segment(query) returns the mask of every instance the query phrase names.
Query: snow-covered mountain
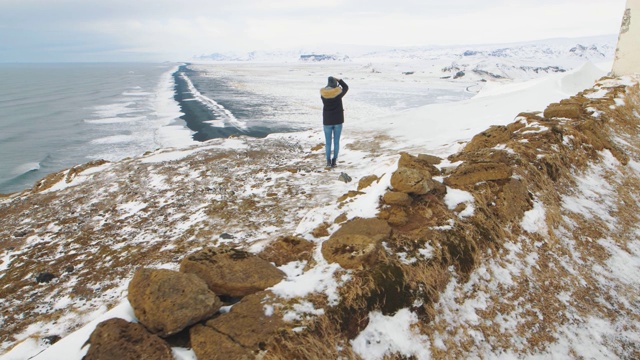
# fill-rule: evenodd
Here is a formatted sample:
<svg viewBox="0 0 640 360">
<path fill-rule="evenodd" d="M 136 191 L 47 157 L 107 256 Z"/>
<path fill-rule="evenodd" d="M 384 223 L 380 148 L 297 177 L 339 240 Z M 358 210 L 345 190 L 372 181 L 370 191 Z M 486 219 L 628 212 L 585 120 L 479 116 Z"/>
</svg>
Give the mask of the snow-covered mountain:
<svg viewBox="0 0 640 360">
<path fill-rule="evenodd" d="M 226 54 L 216 53 L 194 57 L 194 60 L 200 62 L 222 61 L 291 63 L 296 62 L 339 62 L 350 61 L 356 63 L 382 63 L 399 62 L 405 64 L 407 74 L 422 72 L 435 76 L 456 79 L 464 77 L 474 80 L 483 79 L 487 80 L 504 79 L 525 79 L 536 78 L 543 75 L 568 71 L 587 61 L 595 62 L 612 61 L 615 50 L 616 35 L 582 38 L 563 38 L 521 43 L 477 45 L 461 45 L 448 47 L 432 46 L 428 47 L 378 48 L 357 47 L 352 49 L 345 47 L 327 46 L 314 48 L 278 51 L 254 51 L 245 54 L 231 53 Z"/>
</svg>

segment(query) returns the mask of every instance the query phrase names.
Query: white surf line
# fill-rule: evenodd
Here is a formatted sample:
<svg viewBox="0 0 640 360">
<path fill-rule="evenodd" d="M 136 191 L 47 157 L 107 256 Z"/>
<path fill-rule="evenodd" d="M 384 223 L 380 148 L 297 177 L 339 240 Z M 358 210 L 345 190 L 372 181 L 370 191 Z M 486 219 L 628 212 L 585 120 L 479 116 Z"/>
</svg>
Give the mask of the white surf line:
<svg viewBox="0 0 640 360">
<path fill-rule="evenodd" d="M 201 94 L 195 87 L 189 78 L 183 73 L 179 74 L 186 82 L 189 90 L 195 98 L 206 106 L 215 111 L 222 114 L 224 118 L 237 127 L 241 129 L 247 129 L 247 125 L 243 122 L 237 119 L 231 112 L 215 101 Z"/>
</svg>

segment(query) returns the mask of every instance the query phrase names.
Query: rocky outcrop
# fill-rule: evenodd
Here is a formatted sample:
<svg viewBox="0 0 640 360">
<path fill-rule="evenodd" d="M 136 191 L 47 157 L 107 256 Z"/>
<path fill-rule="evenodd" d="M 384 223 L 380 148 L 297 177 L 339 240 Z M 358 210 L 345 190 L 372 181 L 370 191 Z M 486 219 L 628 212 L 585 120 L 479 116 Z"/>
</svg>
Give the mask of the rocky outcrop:
<svg viewBox="0 0 640 360">
<path fill-rule="evenodd" d="M 91 345 L 86 359 L 173 359 L 170 346 L 162 339 L 151 332 L 164 337 L 188 329 L 189 343 L 199 359 L 253 359 L 257 353 L 266 349 L 266 344 L 283 328 L 287 328 L 277 307 L 282 305 L 274 304 L 275 294 L 262 291 L 245 296 L 233 305 L 229 312 L 218 313 L 222 303 L 208 287 L 205 281 L 194 274 L 161 269 L 142 269 L 137 270 L 129 286 L 129 300 L 140 323 L 130 323 L 121 319 L 112 319 L 100 324 L 92 334 L 89 341 Z M 216 252 L 212 249 L 199 252 L 186 258 L 184 263 L 207 260 L 211 263 L 225 265 L 229 258 L 237 257 L 241 260 L 252 259 L 241 263 L 245 268 L 236 263 L 233 269 L 241 273 L 252 273 L 256 264 L 263 266 L 266 261 L 243 251 L 236 249 L 224 248 Z M 310 242 L 293 237 L 282 237 L 277 240 L 269 253 L 285 250 L 309 248 Z M 232 285 L 215 284 L 222 289 L 246 290 L 247 286 L 240 286 L 232 279 Z M 286 261 L 287 254 L 277 257 L 277 261 Z M 253 281 L 250 289 L 261 287 Z M 205 276 L 211 276 L 212 272 L 204 272 Z"/>
<path fill-rule="evenodd" d="M 142 325 L 135 323 L 131 323 L 125 320 L 118 318 L 114 318 L 105 321 L 98 324 L 87 342 L 90 346 L 83 360 L 172 360 L 173 356 L 170 346 L 163 340 L 157 336 L 149 333 Z"/>
<path fill-rule="evenodd" d="M 180 265 L 180 272 L 193 274 L 204 280 L 210 289 L 217 294 L 232 297 L 242 297 L 263 290 L 276 284 L 285 278 L 285 274 L 269 262 L 243 250 L 231 248 L 207 248 L 185 258 Z"/>
<path fill-rule="evenodd" d="M 152 332 L 164 337 L 174 334 L 195 323 L 210 317 L 218 311 L 222 304 L 216 294 L 209 290 L 206 283 L 195 275 L 163 269 L 152 269 L 142 268 L 137 271 L 129 285 L 128 298 L 136 316 L 143 325 Z"/>
</svg>

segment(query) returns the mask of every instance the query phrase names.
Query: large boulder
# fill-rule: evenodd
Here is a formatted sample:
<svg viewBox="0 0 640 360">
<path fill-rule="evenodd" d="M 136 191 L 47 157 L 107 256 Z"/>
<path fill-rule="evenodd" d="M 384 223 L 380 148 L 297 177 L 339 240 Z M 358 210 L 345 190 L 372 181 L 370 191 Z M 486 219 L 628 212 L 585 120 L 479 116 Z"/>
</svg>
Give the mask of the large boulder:
<svg viewBox="0 0 640 360">
<path fill-rule="evenodd" d="M 210 327 L 234 340 L 234 342 L 254 352 L 264 350 L 264 346 L 285 324 L 279 314 L 275 314 L 273 310 L 267 311 L 268 297 L 275 298 L 274 294 L 267 292 L 259 292 L 245 297 L 239 302 L 233 306 L 229 313 L 217 317 L 206 322 L 206 326 Z M 273 305 L 269 308 L 273 309 Z"/>
<path fill-rule="evenodd" d="M 184 273 L 163 269 L 156 269 L 140 268 L 135 274 L 128 288 L 128 299 L 132 306 L 136 316 L 143 325 L 150 331 L 163 337 L 177 333 L 193 324 L 211 317 L 219 310 L 222 304 L 219 298 L 209 289 L 204 281 L 193 274 Z"/>
<path fill-rule="evenodd" d="M 230 248 L 206 248 L 183 259 L 180 266 L 180 272 L 195 274 L 206 282 L 209 288 L 217 294 L 233 297 L 242 297 L 263 290 L 276 284 L 285 278 L 285 273 L 278 269 L 268 261 L 242 250 Z"/>
<path fill-rule="evenodd" d="M 125 320 L 118 318 L 114 318 L 105 321 L 98 324 L 87 342 L 90 344 L 87 354 L 83 358 L 83 360 L 110 360 L 114 359 L 123 360 L 173 360 L 172 352 L 170 346 L 163 340 L 157 336 L 149 333 L 142 325 L 135 323 L 131 323 Z"/>
<path fill-rule="evenodd" d="M 196 355 L 196 359 L 217 360 L 243 360 L 254 359 L 255 357 L 250 350 L 243 347 L 225 335 L 208 326 L 199 324 L 189 329 L 191 346 Z"/>
<path fill-rule="evenodd" d="M 382 248 L 381 244 L 390 237 L 392 229 L 386 221 L 379 219 L 356 219 L 346 223 L 327 240 L 322 245 L 322 254 L 327 261 L 340 264 L 343 268 L 350 269 L 358 269 L 367 268 L 375 264 L 379 257 L 380 252 Z"/>
</svg>

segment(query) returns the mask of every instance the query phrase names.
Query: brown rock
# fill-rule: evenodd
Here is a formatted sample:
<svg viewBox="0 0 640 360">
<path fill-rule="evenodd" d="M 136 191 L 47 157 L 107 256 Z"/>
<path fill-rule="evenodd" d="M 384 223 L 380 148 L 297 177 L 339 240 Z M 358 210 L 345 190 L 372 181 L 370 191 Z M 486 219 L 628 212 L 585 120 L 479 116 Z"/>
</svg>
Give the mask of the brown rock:
<svg viewBox="0 0 640 360">
<path fill-rule="evenodd" d="M 322 244 L 322 253 L 324 257 L 328 262 L 337 263 L 345 269 L 360 269 L 369 267 L 375 263 L 378 257 L 381 247 L 381 242 L 364 235 L 350 234 L 330 238 Z"/>
<path fill-rule="evenodd" d="M 392 229 L 386 221 L 374 218 L 370 219 L 366 219 L 358 218 L 346 223 L 332 235 L 330 239 L 326 241 L 322 244 L 322 253 L 327 261 L 339 263 L 342 267 L 352 269 L 357 269 L 372 265 L 377 260 L 381 247 L 382 241 L 388 240 L 391 234 Z"/>
<path fill-rule="evenodd" d="M 408 168 L 417 170 L 423 172 L 428 173 L 427 177 L 431 178 L 432 175 L 436 175 L 440 174 L 440 170 L 431 164 L 432 158 L 427 155 L 417 157 L 409 154 L 405 152 L 400 152 L 400 158 L 398 162 L 398 168 Z"/>
<path fill-rule="evenodd" d="M 495 210 L 499 216 L 500 220 L 506 221 L 518 221 L 523 218 L 525 212 L 531 210 L 533 207 L 533 199 L 524 182 L 520 180 L 512 179 L 502 187 L 495 201 Z"/>
<path fill-rule="evenodd" d="M 284 324 L 281 316 L 277 314 L 265 315 L 265 308 L 266 302 L 262 302 L 269 296 L 274 297 L 274 295 L 268 292 L 259 292 L 245 297 L 238 303 L 234 305 L 229 313 L 228 313 L 207 321 L 206 326 L 210 327 L 232 339 L 236 343 L 249 350 L 256 352 L 264 349 L 264 345 L 271 339 Z"/>
<path fill-rule="evenodd" d="M 128 288 L 128 299 L 134 310 L 135 315 L 144 326 L 150 331 L 164 337 L 179 332 L 188 326 L 212 316 L 218 311 L 222 304 L 215 293 L 211 292 L 203 280 L 192 274 L 187 274 L 164 269 L 154 269 L 140 268 L 135 274 Z"/>
<path fill-rule="evenodd" d="M 359 181 L 357 189 L 359 191 L 370 186 L 373 182 L 378 181 L 379 178 L 375 175 L 370 175 L 362 178 Z"/>
<path fill-rule="evenodd" d="M 387 220 L 390 225 L 397 226 L 401 226 L 405 225 L 409 222 L 409 218 L 408 215 L 404 209 L 400 207 L 395 207 L 395 206 L 390 209 L 389 210 L 389 214 Z"/>
<path fill-rule="evenodd" d="M 472 152 L 464 152 L 456 155 L 457 160 L 461 160 L 468 163 L 501 163 L 508 164 L 512 163 L 512 156 L 508 151 L 495 149 L 480 149 Z"/>
<path fill-rule="evenodd" d="M 394 172 L 391 178 L 391 185 L 394 190 L 401 192 L 410 193 L 418 195 L 426 194 L 433 189 L 434 185 L 429 173 L 424 172 L 414 169 L 403 167 Z"/>
<path fill-rule="evenodd" d="M 347 193 L 343 195 L 336 200 L 339 202 L 343 202 L 349 199 L 357 197 L 357 196 L 365 194 L 364 192 L 356 191 L 352 191 L 352 190 Z"/>
<path fill-rule="evenodd" d="M 442 161 L 443 159 L 439 157 L 431 155 L 425 154 L 419 154 L 418 157 L 419 160 L 431 165 L 439 165 Z"/>
<path fill-rule="evenodd" d="M 433 181 L 433 188 L 430 193 L 431 194 L 432 194 L 438 198 L 444 198 L 444 197 L 447 193 L 447 191 L 446 186 L 442 183 L 437 181 Z"/>
<path fill-rule="evenodd" d="M 325 237 L 330 235 L 328 229 L 331 225 L 323 221 L 323 223 L 317 226 L 311 233 L 315 238 L 318 238 Z"/>
<path fill-rule="evenodd" d="M 513 170 L 512 168 L 505 164 L 499 163 L 465 163 L 460 165 L 452 175 L 444 179 L 444 183 L 449 186 L 460 187 L 467 185 L 472 185 L 484 181 L 490 181 L 508 179 L 512 176 Z"/>
<path fill-rule="evenodd" d="M 276 284 L 285 278 L 285 274 L 267 261 L 247 252 L 238 249 L 222 248 L 217 249 L 207 248 L 189 256 L 181 261 L 180 272 L 195 274 L 206 282 L 209 288 L 217 294 L 235 297 L 242 297 L 263 290 Z"/>
<path fill-rule="evenodd" d="M 491 148 L 501 143 L 505 143 L 512 137 L 513 133 L 505 126 L 492 126 L 487 130 L 482 132 L 474 136 L 470 142 L 466 145 L 463 151 L 468 153 L 476 151 L 480 149 L 487 148 Z"/>
<path fill-rule="evenodd" d="M 348 218 L 346 213 L 344 213 L 340 215 L 334 220 L 335 225 L 336 224 L 340 224 L 345 222 L 349 219 Z"/>
<path fill-rule="evenodd" d="M 157 336 L 149 333 L 142 325 L 129 322 L 119 318 L 114 318 L 102 322 L 96 326 L 89 339 L 90 346 L 87 353 L 82 360 L 110 360 L 114 359 L 125 360 L 172 360 L 173 356 L 170 346 L 163 340 Z"/>
<path fill-rule="evenodd" d="M 332 236 L 332 238 L 334 237 L 351 234 L 357 234 L 370 237 L 376 241 L 380 241 L 380 242 L 388 240 L 391 235 L 392 230 L 385 220 L 373 218 L 362 219 L 364 218 L 356 218 L 341 226 Z"/>
<path fill-rule="evenodd" d="M 545 109 L 544 113 L 544 117 L 549 119 L 554 118 L 563 118 L 578 119 L 586 115 L 586 113 L 583 109 L 581 104 L 578 103 L 562 102 L 560 103 L 555 103 L 551 104 Z"/>
<path fill-rule="evenodd" d="M 199 324 L 189 329 L 191 345 L 196 355 L 197 359 L 216 360 L 243 360 L 254 359 L 254 355 L 247 349 L 235 342 L 227 336 L 207 326 Z"/>
<path fill-rule="evenodd" d="M 312 257 L 312 252 L 314 247 L 313 243 L 303 238 L 294 236 L 282 236 L 277 239 L 266 246 L 264 250 L 259 255 L 260 258 L 276 264 L 277 267 L 293 261 L 297 261 L 310 260 Z"/>
<path fill-rule="evenodd" d="M 406 206 L 410 206 L 413 200 L 407 193 L 401 192 L 390 191 L 385 193 L 383 197 L 383 202 L 388 205 Z"/>
</svg>

